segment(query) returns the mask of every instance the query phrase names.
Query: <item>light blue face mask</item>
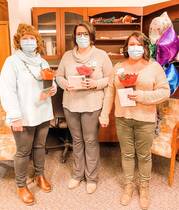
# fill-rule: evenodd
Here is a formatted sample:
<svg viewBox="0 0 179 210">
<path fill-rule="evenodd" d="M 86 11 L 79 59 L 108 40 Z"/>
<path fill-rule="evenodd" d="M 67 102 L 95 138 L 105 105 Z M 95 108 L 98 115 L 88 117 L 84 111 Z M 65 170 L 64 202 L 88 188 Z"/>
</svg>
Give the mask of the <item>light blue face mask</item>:
<svg viewBox="0 0 179 210">
<path fill-rule="evenodd" d="M 144 54 L 144 50 L 143 46 L 133 45 L 134 46 L 130 46 L 129 45 L 128 50 L 129 57 L 135 60 L 137 60 L 141 58 L 142 58 L 143 54 Z"/>
<path fill-rule="evenodd" d="M 85 48 L 89 47 L 90 43 L 90 39 L 89 36 L 80 35 L 79 37 L 77 34 L 76 39 L 76 43 L 77 43 L 79 48 Z"/>
<path fill-rule="evenodd" d="M 21 48 L 24 53 L 33 53 L 37 47 L 37 43 L 35 39 L 22 39 L 21 41 L 20 39 L 20 44 Z"/>
</svg>

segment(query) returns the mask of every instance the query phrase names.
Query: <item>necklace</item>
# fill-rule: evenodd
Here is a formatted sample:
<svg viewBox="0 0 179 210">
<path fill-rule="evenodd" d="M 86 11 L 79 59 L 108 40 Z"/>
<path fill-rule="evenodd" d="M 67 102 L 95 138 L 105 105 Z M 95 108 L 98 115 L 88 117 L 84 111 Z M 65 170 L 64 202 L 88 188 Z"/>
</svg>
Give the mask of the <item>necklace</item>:
<svg viewBox="0 0 179 210">
<path fill-rule="evenodd" d="M 42 81 L 42 79 L 38 79 L 32 72 L 26 62 L 23 61 L 24 64 L 28 72 L 32 75 L 34 79 L 38 81 Z M 40 67 L 42 71 L 42 65 L 40 63 Z"/>
</svg>

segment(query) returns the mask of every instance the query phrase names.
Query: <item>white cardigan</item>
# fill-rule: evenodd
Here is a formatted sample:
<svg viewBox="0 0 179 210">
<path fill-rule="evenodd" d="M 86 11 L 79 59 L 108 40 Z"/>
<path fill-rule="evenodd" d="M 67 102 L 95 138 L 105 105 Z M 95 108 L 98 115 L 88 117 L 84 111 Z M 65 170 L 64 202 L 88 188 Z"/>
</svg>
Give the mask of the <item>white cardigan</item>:
<svg viewBox="0 0 179 210">
<path fill-rule="evenodd" d="M 43 89 L 43 81 L 35 80 L 33 76 L 29 72 L 21 59 L 15 55 L 11 55 L 13 56 L 8 57 L 5 62 L 2 69 L 0 77 L 0 89 L 1 103 L 6 113 L 6 119 L 8 124 L 17 119 L 23 119 L 23 126 L 35 126 L 47 121 L 53 119 L 53 113 L 51 100 L 50 96 L 47 100 L 40 101 L 40 95 Z M 29 68 L 34 75 L 38 76 L 40 73 L 40 66 L 33 66 L 28 64 Z M 42 59 L 42 62 L 46 62 L 46 65 L 48 65 L 46 61 Z"/>
</svg>

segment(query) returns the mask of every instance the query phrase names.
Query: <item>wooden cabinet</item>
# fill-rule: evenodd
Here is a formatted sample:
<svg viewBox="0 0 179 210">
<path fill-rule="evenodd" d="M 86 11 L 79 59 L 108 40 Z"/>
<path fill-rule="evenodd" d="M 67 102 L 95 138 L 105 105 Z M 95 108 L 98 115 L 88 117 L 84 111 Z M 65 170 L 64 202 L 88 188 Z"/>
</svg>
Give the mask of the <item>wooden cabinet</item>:
<svg viewBox="0 0 179 210">
<path fill-rule="evenodd" d="M 83 8 L 33 8 L 32 11 L 32 16 L 33 24 L 38 30 L 43 38 L 45 50 L 44 54 L 44 58 L 48 60 L 51 65 L 57 65 L 64 52 L 70 49 L 72 49 L 73 45 L 72 35 L 74 27 L 77 24 L 83 20 L 87 20 L 87 9 Z"/>
<path fill-rule="evenodd" d="M 89 21 L 95 26 L 96 32 L 96 44 L 95 42 L 96 47 L 100 48 L 106 51 L 110 57 L 113 62 L 113 63 L 117 63 L 120 59 L 120 61 L 124 59 L 123 54 L 123 46 L 128 36 L 135 31 L 142 31 L 142 14 L 140 9 L 134 8 L 102 8 L 98 9 L 94 8 L 90 8 L 88 11 Z"/>
<path fill-rule="evenodd" d="M 117 23 L 111 22 L 101 23 L 103 22 L 94 23 L 96 30 L 96 46 L 101 49 L 105 50 L 109 55 L 114 63 L 118 62 L 119 60 L 123 59 L 122 51 L 122 47 L 126 38 L 134 31 L 142 31 L 142 12 L 141 8 L 130 8 L 123 7 L 119 8 L 33 8 L 32 13 L 33 25 L 38 29 L 42 36 L 44 41 L 45 51 L 44 57 L 53 64 L 55 59 L 57 64 L 59 60 L 64 53 L 66 51 L 73 48 L 73 32 L 74 26 L 84 20 L 90 21 L 102 18 L 103 19 L 114 19 L 116 20 L 129 15 L 136 19 L 129 23 L 123 23 L 122 21 Z"/>
</svg>

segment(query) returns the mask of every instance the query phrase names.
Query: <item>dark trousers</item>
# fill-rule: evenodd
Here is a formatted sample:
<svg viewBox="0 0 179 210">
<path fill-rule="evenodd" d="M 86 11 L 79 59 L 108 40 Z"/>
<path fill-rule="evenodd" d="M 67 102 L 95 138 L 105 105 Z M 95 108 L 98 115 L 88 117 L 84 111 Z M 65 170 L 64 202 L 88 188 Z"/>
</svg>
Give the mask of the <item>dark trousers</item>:
<svg viewBox="0 0 179 210">
<path fill-rule="evenodd" d="M 74 158 L 73 169 L 73 173 L 72 177 L 77 180 L 81 180 L 85 178 L 89 182 L 96 182 L 98 178 L 99 158 L 99 152 L 98 131 L 98 118 L 101 110 L 96 111 L 92 112 L 87 112 L 81 113 L 75 112 L 71 112 L 67 109 L 64 109 L 64 111 L 67 123 L 71 134 L 73 139 L 73 154 Z"/>
<path fill-rule="evenodd" d="M 16 183 L 18 187 L 22 187 L 26 186 L 26 179 L 29 160 L 31 153 L 35 170 L 35 176 L 43 175 L 44 170 L 45 156 L 45 143 L 49 128 L 49 121 L 41 124 L 37 126 L 31 127 L 27 126 L 23 127 L 23 131 L 21 132 L 13 132 L 14 137 L 16 142 L 17 151 L 14 158 L 15 175 Z"/>
</svg>

